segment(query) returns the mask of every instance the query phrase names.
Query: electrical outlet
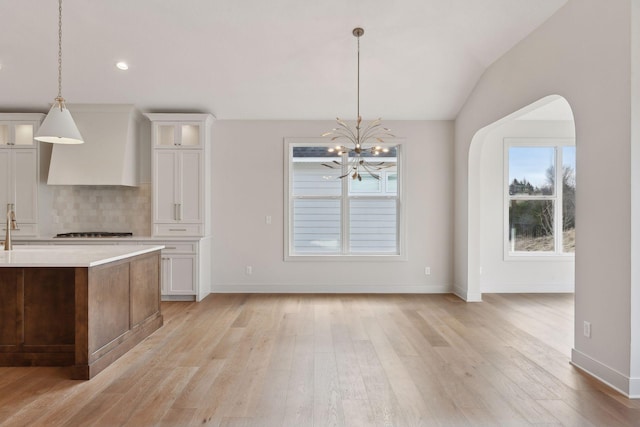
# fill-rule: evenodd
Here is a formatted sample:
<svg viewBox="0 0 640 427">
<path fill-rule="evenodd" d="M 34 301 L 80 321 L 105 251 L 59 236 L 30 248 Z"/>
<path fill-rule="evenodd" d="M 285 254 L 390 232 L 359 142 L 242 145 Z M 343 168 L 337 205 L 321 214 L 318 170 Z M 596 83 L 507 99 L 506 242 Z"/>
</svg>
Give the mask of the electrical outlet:
<svg viewBox="0 0 640 427">
<path fill-rule="evenodd" d="M 425 267 L 425 275 L 429 275 L 431 274 L 431 270 L 430 267 Z"/>
<path fill-rule="evenodd" d="M 591 338 L 591 323 L 587 321 L 584 321 L 583 326 L 583 333 L 585 337 L 590 338 Z"/>
<path fill-rule="evenodd" d="M 272 223 L 272 217 L 270 215 L 266 215 L 268 216 L 265 216 L 265 222 L 268 226 L 269 225 Z"/>
<path fill-rule="evenodd" d="M 246 267 L 245 271 L 247 275 L 252 275 L 252 266 L 246 266 Z"/>
</svg>

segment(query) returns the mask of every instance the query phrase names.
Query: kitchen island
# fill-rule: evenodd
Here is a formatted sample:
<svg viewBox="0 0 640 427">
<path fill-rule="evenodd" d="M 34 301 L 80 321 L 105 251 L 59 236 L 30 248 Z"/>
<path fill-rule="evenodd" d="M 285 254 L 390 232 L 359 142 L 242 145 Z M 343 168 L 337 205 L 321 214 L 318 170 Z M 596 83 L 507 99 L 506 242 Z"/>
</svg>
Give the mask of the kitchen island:
<svg viewBox="0 0 640 427">
<path fill-rule="evenodd" d="M 90 379 L 161 326 L 163 321 L 160 309 L 160 251 L 164 246 L 137 246 L 121 245 L 89 246 L 17 246 L 11 251 L 0 251 L 0 366 L 71 366 L 71 377 L 75 379 Z"/>
</svg>

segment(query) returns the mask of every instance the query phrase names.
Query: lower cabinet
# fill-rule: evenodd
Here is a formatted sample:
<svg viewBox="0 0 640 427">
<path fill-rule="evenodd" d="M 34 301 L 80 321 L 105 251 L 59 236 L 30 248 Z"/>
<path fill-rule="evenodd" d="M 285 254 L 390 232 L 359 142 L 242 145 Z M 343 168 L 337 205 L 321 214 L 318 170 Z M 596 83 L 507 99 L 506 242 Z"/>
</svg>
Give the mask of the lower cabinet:
<svg viewBox="0 0 640 427">
<path fill-rule="evenodd" d="M 165 245 L 161 252 L 161 288 L 162 300 L 191 300 L 200 301 L 210 293 L 212 272 L 211 271 L 211 245 L 212 241 L 211 237 L 180 240 L 140 239 L 101 239 L 88 241 L 80 239 L 67 240 L 63 239 L 15 240 L 14 245 L 44 245 L 48 244 L 63 245 L 106 245 L 110 244 L 125 245 Z"/>
<path fill-rule="evenodd" d="M 197 290 L 197 261 L 195 255 L 177 254 L 168 254 L 163 250 L 162 261 L 162 295 L 195 295 Z"/>
<path fill-rule="evenodd" d="M 163 300 L 182 300 L 186 299 L 199 301 L 210 293 L 210 282 L 211 274 L 210 270 L 211 262 L 210 238 L 201 238 L 199 239 L 179 241 L 173 240 L 168 241 L 154 240 L 155 243 L 164 245 L 161 256 L 161 265 L 162 277 L 161 284 Z"/>
</svg>

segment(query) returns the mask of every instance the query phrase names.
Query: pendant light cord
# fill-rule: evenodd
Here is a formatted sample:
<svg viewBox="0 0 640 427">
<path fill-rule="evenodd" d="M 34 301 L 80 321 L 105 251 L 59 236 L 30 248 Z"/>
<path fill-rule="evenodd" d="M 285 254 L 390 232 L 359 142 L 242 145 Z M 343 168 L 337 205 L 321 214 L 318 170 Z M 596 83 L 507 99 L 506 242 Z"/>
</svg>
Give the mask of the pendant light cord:
<svg viewBox="0 0 640 427">
<path fill-rule="evenodd" d="M 59 0 L 59 4 L 58 37 L 58 43 L 59 47 L 58 52 L 58 96 L 56 100 L 63 100 L 61 92 L 62 84 L 62 0 Z M 60 104 L 60 108 L 62 109 L 62 104 Z"/>
</svg>

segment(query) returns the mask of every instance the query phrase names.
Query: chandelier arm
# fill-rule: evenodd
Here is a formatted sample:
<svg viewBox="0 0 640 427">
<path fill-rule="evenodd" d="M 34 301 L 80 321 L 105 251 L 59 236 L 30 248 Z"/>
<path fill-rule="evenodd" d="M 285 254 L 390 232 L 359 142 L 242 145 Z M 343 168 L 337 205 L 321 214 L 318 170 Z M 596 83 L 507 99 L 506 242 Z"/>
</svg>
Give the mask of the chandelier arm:
<svg viewBox="0 0 640 427">
<path fill-rule="evenodd" d="M 385 128 L 380 129 L 381 125 L 379 121 L 378 123 L 369 125 L 365 130 L 362 137 L 363 141 L 372 137 L 376 137 L 382 135 L 386 135 L 394 138 L 393 134 L 389 133 L 389 129 Z"/>
<path fill-rule="evenodd" d="M 374 134 L 375 134 L 376 131 L 378 131 L 377 127 L 381 126 L 378 124 L 374 126 L 368 126 L 363 133 L 361 138 L 363 142 L 364 141 Z"/>
<path fill-rule="evenodd" d="M 348 134 L 350 134 L 352 138 L 352 140 L 355 144 L 355 141 L 359 140 L 359 138 L 346 123 L 340 120 L 337 121 L 338 125 L 348 132 Z M 341 129 L 337 129 L 338 132 Z"/>
<path fill-rule="evenodd" d="M 350 138 L 354 136 L 352 132 L 348 132 L 350 131 L 347 129 L 338 129 L 338 130 L 330 132 L 328 135 L 338 135 Z"/>
<path fill-rule="evenodd" d="M 367 166 L 366 163 L 363 163 L 363 167 L 368 174 L 369 172 L 369 175 L 378 180 L 380 180 L 380 175 L 372 172 Z"/>
</svg>

